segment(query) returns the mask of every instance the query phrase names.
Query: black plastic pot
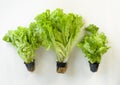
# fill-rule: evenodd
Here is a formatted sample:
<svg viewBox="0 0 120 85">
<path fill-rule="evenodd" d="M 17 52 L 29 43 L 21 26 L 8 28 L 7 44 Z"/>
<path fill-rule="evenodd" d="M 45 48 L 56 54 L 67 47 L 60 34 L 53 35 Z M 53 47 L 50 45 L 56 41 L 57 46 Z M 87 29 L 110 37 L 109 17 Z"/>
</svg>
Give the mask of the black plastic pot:
<svg viewBox="0 0 120 85">
<path fill-rule="evenodd" d="M 33 62 L 27 63 L 24 62 L 25 65 L 28 71 L 33 72 L 35 69 L 35 59 Z"/>
<path fill-rule="evenodd" d="M 56 62 L 57 64 L 57 72 L 60 73 L 65 73 L 67 69 L 67 63 L 60 62 Z"/>
<path fill-rule="evenodd" d="M 89 61 L 90 70 L 93 72 L 97 72 L 99 65 L 99 63 L 91 63 L 89 60 L 88 63 Z"/>
</svg>

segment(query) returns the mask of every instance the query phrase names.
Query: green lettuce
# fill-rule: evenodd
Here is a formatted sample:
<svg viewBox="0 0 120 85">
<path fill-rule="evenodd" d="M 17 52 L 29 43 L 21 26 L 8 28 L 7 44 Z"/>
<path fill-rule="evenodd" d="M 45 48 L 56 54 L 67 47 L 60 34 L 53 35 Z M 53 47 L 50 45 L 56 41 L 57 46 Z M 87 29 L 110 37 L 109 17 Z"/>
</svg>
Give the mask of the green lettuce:
<svg viewBox="0 0 120 85">
<path fill-rule="evenodd" d="M 18 29 L 14 30 L 9 30 L 3 38 L 4 41 L 9 42 L 18 49 L 17 50 L 17 51 L 20 56 L 24 61 L 24 62 L 28 63 L 33 62 L 34 58 L 35 51 L 39 46 L 40 48 L 41 42 L 40 32 L 41 34 L 40 30 L 37 29 L 37 26 L 35 22 L 34 22 L 30 24 L 29 28 L 24 27 L 20 26 L 19 25 Z"/>
<path fill-rule="evenodd" d="M 104 33 L 103 32 L 101 33 L 98 32 L 99 28 L 96 26 L 92 24 L 90 25 L 89 26 L 85 28 L 86 32 L 85 36 L 83 38 L 79 43 L 78 46 L 81 48 L 85 55 L 91 63 L 100 63 L 101 59 L 101 56 L 105 53 L 106 53 L 109 48 L 110 48 L 107 44 L 108 42 L 106 37 Z"/>
<path fill-rule="evenodd" d="M 35 18 L 36 22 L 38 26 L 41 30 L 42 32 L 41 36 L 43 40 L 42 43 L 42 45 L 46 47 L 48 51 L 51 48 L 53 48 L 55 52 L 57 57 L 57 61 L 60 62 L 66 62 L 69 57 L 70 52 L 72 48 L 76 43 L 77 38 L 78 39 L 80 32 L 81 27 L 85 24 L 84 23 L 82 17 L 76 14 L 71 13 L 67 13 L 69 14 L 64 13 L 62 9 L 57 9 L 52 12 L 49 11 L 51 10 L 46 10 L 46 11 L 40 14 L 36 17 Z"/>
</svg>

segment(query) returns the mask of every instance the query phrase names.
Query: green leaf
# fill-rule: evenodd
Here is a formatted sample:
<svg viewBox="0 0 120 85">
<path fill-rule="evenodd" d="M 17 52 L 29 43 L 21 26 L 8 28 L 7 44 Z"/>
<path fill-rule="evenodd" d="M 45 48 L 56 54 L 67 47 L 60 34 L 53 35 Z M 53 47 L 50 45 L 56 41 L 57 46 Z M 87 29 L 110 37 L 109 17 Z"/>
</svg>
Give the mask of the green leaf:
<svg viewBox="0 0 120 85">
<path fill-rule="evenodd" d="M 94 24 L 90 24 L 89 26 L 85 28 L 86 30 L 87 31 L 91 33 L 96 33 L 97 32 L 99 28 L 95 25 Z"/>
</svg>

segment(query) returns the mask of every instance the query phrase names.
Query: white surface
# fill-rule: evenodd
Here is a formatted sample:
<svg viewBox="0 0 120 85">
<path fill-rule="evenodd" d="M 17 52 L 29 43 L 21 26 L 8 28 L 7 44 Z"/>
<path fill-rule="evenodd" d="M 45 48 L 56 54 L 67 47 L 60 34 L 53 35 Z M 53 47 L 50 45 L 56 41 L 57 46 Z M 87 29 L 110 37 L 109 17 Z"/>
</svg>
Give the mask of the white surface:
<svg viewBox="0 0 120 85">
<path fill-rule="evenodd" d="M 118 0 L 0 0 L 0 85 L 120 85 L 120 51 L 120 20 L 120 1 Z M 44 48 L 40 48 L 36 53 L 36 68 L 35 72 L 31 73 L 29 73 L 23 63 L 23 62 L 18 55 L 15 48 L 11 45 L 1 40 L 3 36 L 8 30 L 12 29 L 16 29 L 16 27 L 20 25 L 24 26 L 28 26 L 28 25 L 33 19 L 36 15 L 46 10 L 47 9 L 51 9 L 53 10 L 57 8 L 63 8 L 65 12 L 73 12 L 79 14 L 81 14 L 86 21 L 87 24 L 91 23 L 95 24 L 101 28 L 100 31 L 101 31 L 105 32 L 109 39 L 111 48 L 103 57 L 97 73 L 92 73 L 89 69 L 88 63 L 86 58 L 84 57 L 79 48 L 74 48 L 74 50 L 71 54 L 71 56 L 68 62 L 68 68 L 66 73 L 64 74 L 60 74 L 56 73 L 56 68 L 55 55 L 53 51 L 46 52 Z"/>
</svg>

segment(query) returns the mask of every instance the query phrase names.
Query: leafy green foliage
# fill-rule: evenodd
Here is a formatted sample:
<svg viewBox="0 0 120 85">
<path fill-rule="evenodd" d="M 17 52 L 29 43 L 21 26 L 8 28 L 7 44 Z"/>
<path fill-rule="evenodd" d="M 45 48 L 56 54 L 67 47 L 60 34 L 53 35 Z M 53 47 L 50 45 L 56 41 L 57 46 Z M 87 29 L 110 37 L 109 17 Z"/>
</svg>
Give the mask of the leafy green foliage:
<svg viewBox="0 0 120 85">
<path fill-rule="evenodd" d="M 42 32 L 41 36 L 43 40 L 42 45 L 43 45 L 48 49 L 53 48 L 56 53 L 57 57 L 57 61 L 61 62 L 65 62 L 68 59 L 70 51 L 71 51 L 71 49 L 74 45 L 79 34 L 80 34 L 80 30 L 84 23 L 81 16 L 71 13 L 68 14 L 64 13 L 62 9 L 56 9 L 55 11 L 51 12 L 49 11 L 51 10 L 47 10 L 41 14 L 38 15 L 35 19 L 38 26 L 42 31 Z"/>
<path fill-rule="evenodd" d="M 36 23 L 31 23 L 29 27 L 30 28 L 22 27 L 18 27 L 18 29 L 16 30 L 12 30 L 8 31 L 8 32 L 3 38 L 4 41 L 12 43 L 12 45 L 16 47 L 19 55 L 20 55 L 20 56 L 24 61 L 24 62 L 28 63 L 33 62 L 34 58 L 34 54 L 36 49 L 41 45 L 40 32 L 37 28 L 36 25 Z"/>
<path fill-rule="evenodd" d="M 85 29 L 87 32 L 83 39 L 82 39 L 78 45 L 82 50 L 85 54 L 85 55 L 89 60 L 91 63 L 96 63 L 94 62 L 100 63 L 101 59 L 101 56 L 109 49 L 109 45 L 108 47 L 107 44 L 108 42 L 106 37 L 104 33 L 98 33 L 98 27 L 96 27 L 96 26 L 92 24 L 90 25 L 86 28 Z"/>
</svg>

